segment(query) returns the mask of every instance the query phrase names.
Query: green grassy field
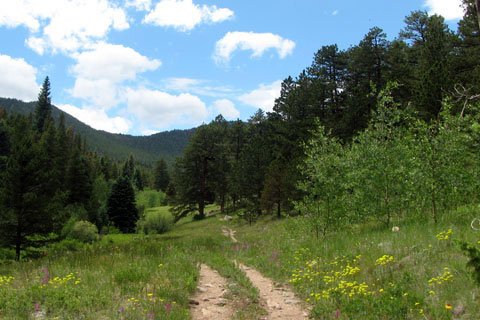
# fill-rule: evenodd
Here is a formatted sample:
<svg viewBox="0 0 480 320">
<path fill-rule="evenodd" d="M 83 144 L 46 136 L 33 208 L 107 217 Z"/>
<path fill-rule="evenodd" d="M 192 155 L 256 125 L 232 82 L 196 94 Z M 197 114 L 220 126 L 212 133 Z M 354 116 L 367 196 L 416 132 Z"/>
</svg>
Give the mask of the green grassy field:
<svg viewBox="0 0 480 320">
<path fill-rule="evenodd" d="M 464 208 L 452 214 L 456 219 L 447 219 L 436 225 L 429 222 L 403 221 L 398 232 L 380 228 L 376 225 L 350 226 L 342 231 L 319 240 L 301 227 L 301 218 L 272 219 L 267 217 L 250 226 L 242 220 L 220 221 L 218 216 L 212 216 L 202 221 L 181 220 L 172 231 L 161 235 L 108 235 L 96 244 L 46 250 L 44 257 L 37 260 L 0 265 L 0 318 L 9 319 L 189 319 L 189 299 L 196 287 L 199 262 L 208 264 L 228 280 L 230 291 L 229 299 L 236 311 L 236 319 L 256 319 L 265 313 L 258 304 L 258 292 L 232 261 L 235 259 L 255 268 L 280 283 L 289 284 L 305 304 L 312 309 L 312 317 L 319 319 L 471 319 L 480 314 L 479 289 L 471 278 L 471 270 L 466 267 L 467 259 L 455 245 L 454 239 L 478 242 L 480 235 L 470 228 L 469 223 L 476 213 L 476 208 Z M 234 229 L 239 243 L 233 243 L 221 234 L 223 224 Z M 167 215 L 167 207 L 154 209 Z"/>
</svg>

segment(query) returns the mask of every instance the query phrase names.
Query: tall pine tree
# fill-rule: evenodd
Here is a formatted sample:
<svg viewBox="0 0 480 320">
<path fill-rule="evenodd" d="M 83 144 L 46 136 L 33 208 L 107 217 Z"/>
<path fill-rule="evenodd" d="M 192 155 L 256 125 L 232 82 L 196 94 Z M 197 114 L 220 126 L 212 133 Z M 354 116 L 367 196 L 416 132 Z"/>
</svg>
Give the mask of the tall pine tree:
<svg viewBox="0 0 480 320">
<path fill-rule="evenodd" d="M 50 87 L 50 83 L 48 75 L 45 79 L 38 97 L 38 99 L 35 110 L 35 124 L 36 128 L 39 132 L 43 132 L 45 123 L 47 119 L 51 117 L 51 106 Z"/>
</svg>

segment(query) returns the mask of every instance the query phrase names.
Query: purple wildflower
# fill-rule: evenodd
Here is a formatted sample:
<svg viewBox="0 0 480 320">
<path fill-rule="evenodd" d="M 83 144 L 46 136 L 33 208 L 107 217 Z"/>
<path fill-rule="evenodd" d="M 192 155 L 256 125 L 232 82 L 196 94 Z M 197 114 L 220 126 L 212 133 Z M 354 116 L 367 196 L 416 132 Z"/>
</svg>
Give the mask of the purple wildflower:
<svg viewBox="0 0 480 320">
<path fill-rule="evenodd" d="M 45 267 L 44 269 L 43 267 L 44 277 L 42 280 L 42 285 L 44 285 L 48 283 L 50 274 L 49 273 L 48 269 Z"/>
<path fill-rule="evenodd" d="M 125 307 L 123 306 L 120 307 L 120 311 L 122 314 L 125 310 Z"/>
<path fill-rule="evenodd" d="M 166 311 L 167 311 L 168 313 L 171 308 L 171 303 L 167 303 L 165 306 Z"/>
</svg>

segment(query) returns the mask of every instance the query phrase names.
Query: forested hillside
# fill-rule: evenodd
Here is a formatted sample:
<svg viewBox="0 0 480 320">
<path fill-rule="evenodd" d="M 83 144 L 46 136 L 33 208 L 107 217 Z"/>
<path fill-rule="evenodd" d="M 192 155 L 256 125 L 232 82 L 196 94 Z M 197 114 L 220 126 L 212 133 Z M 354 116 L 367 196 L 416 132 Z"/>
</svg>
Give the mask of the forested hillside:
<svg viewBox="0 0 480 320">
<path fill-rule="evenodd" d="M 161 157 L 168 162 L 172 162 L 176 157 L 181 156 L 190 136 L 194 133 L 195 129 L 183 130 L 174 130 L 166 132 L 157 133 L 150 136 L 135 136 L 119 134 L 114 134 L 92 128 L 73 117 L 68 114 L 64 113 L 66 127 L 72 126 L 74 132 L 83 136 L 88 142 L 89 149 L 108 156 L 118 161 L 122 161 L 127 158 L 130 154 L 134 154 L 137 161 L 145 165 L 150 166 Z M 36 102 L 24 102 L 16 99 L 0 98 L 0 106 L 8 113 L 17 113 L 27 115 L 35 110 Z M 52 105 L 51 112 L 54 119 L 58 120 L 59 116 L 62 111 Z"/>
<path fill-rule="evenodd" d="M 336 44 L 323 46 L 314 55 L 312 63 L 296 76 L 283 80 L 281 93 L 270 114 L 260 110 L 246 122 L 239 121 L 230 126 L 221 116 L 197 129 L 185 151 L 184 157 L 175 162 L 171 189 L 176 193 L 170 200 L 177 218 L 198 210 L 201 218 L 205 204 L 217 201 L 223 211 L 227 205 L 245 208 L 249 221 L 274 209 L 280 218 L 282 212 L 317 213 L 327 229 L 331 227 L 333 215 L 354 221 L 364 221 L 375 217 L 389 225 L 394 211 L 398 214 L 407 210 L 427 210 L 437 219 L 438 211 L 453 207 L 475 195 L 471 178 L 477 175 L 476 166 L 471 166 L 478 143 L 477 139 L 480 62 L 480 34 L 474 1 L 464 0 L 465 14 L 456 31 L 450 30 L 442 16 L 429 14 L 425 11 L 414 11 L 404 19 L 405 25 L 395 40 L 389 41 L 382 28 L 372 27 L 359 43 L 341 51 Z M 424 187 L 415 183 L 429 181 L 435 186 Z"/>
</svg>

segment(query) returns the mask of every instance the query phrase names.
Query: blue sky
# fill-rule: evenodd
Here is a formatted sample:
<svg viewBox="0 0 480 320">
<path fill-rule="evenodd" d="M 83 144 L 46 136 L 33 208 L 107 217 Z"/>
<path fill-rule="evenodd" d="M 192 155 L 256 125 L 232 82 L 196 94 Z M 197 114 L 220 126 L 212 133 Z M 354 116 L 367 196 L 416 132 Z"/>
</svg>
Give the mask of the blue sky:
<svg viewBox="0 0 480 320">
<path fill-rule="evenodd" d="M 247 119 L 259 108 L 270 112 L 275 98 L 279 95 L 281 81 L 290 75 L 294 77 L 311 64 L 314 53 L 324 45 L 337 44 L 342 50 L 358 43 L 371 27 L 377 26 L 383 29 L 392 41 L 404 26 L 404 17 L 414 10 L 422 10 L 443 15 L 453 31 L 462 15 L 460 0 L 371 0 L 367 1 L 347 0 L 241 0 L 0 0 L 0 96 L 35 101 L 45 76 L 50 76 L 53 104 L 95 128 L 111 132 L 144 135 L 167 130 L 193 127 L 208 122 L 220 113 L 228 120 Z"/>
</svg>

